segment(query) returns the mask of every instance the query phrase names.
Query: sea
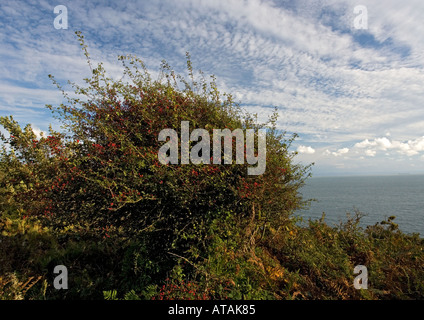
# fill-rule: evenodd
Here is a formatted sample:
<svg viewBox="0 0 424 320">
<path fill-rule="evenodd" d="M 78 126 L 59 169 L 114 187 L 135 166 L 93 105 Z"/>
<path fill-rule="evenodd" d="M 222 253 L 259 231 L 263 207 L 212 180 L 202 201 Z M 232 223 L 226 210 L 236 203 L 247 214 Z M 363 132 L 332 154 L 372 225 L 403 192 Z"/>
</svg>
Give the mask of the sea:
<svg viewBox="0 0 424 320">
<path fill-rule="evenodd" d="M 308 178 L 304 187 L 299 190 L 304 199 L 315 199 L 308 208 L 300 210 L 295 215 L 302 217 L 304 221 L 319 219 L 325 212 L 325 222 L 330 225 L 336 225 L 347 220 L 347 212 L 353 216 L 356 209 L 366 215 L 360 221 L 360 226 L 364 228 L 368 225 L 373 225 L 386 219 L 391 216 L 397 217 L 392 221 L 398 224 L 401 231 L 408 234 L 419 233 L 420 237 L 424 237 L 424 175 L 392 175 L 390 176 L 349 176 L 327 177 L 316 177 Z"/>
</svg>

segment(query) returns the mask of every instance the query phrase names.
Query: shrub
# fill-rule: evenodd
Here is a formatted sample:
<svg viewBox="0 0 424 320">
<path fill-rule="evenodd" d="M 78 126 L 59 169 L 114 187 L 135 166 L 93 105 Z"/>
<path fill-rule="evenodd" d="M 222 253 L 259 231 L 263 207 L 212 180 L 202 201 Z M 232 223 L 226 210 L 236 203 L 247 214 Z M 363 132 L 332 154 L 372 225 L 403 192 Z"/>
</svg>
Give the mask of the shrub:
<svg viewBox="0 0 424 320">
<path fill-rule="evenodd" d="M 287 151 L 294 137 L 285 140 L 285 134 L 275 129 L 275 116 L 266 124 L 257 124 L 253 116 L 242 111 L 229 95 L 218 92 L 214 77 L 209 84 L 201 72 L 199 81 L 195 78 L 188 53 L 187 62 L 189 81 L 178 75 L 163 61 L 159 79 L 153 81 L 142 61 L 136 58 L 120 56 L 124 69 L 124 78 L 117 80 L 108 78 L 101 64 L 93 68 L 81 34 L 77 33 L 93 76 L 85 79 L 87 87 L 73 84 L 77 98 L 64 95 L 68 102 L 56 107 L 48 106 L 62 123 L 65 131 L 61 133 L 50 130 L 49 135 L 37 139 L 28 124 L 23 131 L 13 117 L 1 117 L 0 123 L 10 133 L 10 137 L 1 137 L 9 149 L 4 147 L 0 165 L 3 178 L 0 184 L 4 191 L 4 201 L 24 218 L 36 218 L 55 232 L 71 229 L 100 239 L 114 237 L 131 240 L 146 233 L 158 252 L 176 250 L 181 253 L 202 242 L 211 222 L 228 212 L 241 222 L 252 227 L 251 233 L 286 220 L 303 202 L 297 191 L 307 176 L 309 167 L 292 164 L 293 154 Z M 162 165 L 158 160 L 158 151 L 162 143 L 157 140 L 161 129 L 170 128 L 180 131 L 181 121 L 189 121 L 191 128 L 204 128 L 212 134 L 212 128 L 247 129 L 267 128 L 267 169 L 263 176 L 247 176 L 247 164 L 209 165 Z M 56 85 L 63 90 L 54 77 L 50 76 Z"/>
</svg>

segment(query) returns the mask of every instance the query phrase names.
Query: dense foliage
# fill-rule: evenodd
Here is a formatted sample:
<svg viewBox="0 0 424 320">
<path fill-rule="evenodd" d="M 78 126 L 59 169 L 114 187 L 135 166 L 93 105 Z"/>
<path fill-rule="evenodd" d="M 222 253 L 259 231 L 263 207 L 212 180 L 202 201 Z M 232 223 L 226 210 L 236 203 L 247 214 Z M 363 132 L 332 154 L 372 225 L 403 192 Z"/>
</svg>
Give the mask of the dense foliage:
<svg viewBox="0 0 424 320">
<path fill-rule="evenodd" d="M 187 53 L 188 80 L 174 72 L 164 61 L 158 79 L 153 80 L 140 59 L 121 56 L 124 74 L 118 81 L 108 78 L 101 64 L 93 67 L 82 35 L 77 33 L 92 74 L 84 86 L 73 84 L 75 95 L 70 96 L 51 75 L 52 81 L 64 92 L 65 104 L 49 107 L 63 124 L 63 132 L 50 131 L 48 135 L 36 136 L 29 125 L 22 129 L 12 116 L 0 118 L 0 123 L 10 135 L 2 135 L 3 145 L 0 162 L 0 250 L 0 297 L 7 299 L 107 298 L 148 299 L 206 299 L 417 298 L 424 296 L 423 241 L 416 235 L 403 235 L 391 221 L 362 230 L 353 219 L 338 228 L 330 227 L 323 221 L 311 221 L 309 227 L 299 226 L 292 214 L 305 204 L 298 190 L 310 173 L 310 167 L 296 164 L 290 146 L 295 136 L 289 137 L 275 128 L 276 116 L 272 116 L 266 124 L 258 124 L 254 116 L 243 112 L 229 95 L 219 92 L 213 77 L 209 83 L 203 74 L 195 75 Z M 215 129 L 267 129 L 266 170 L 263 175 L 247 176 L 247 164 L 160 164 L 157 151 L 164 142 L 158 140 L 159 131 L 169 128 L 180 132 L 181 121 L 189 121 L 191 128 Z M 364 263 L 370 270 L 370 291 L 353 289 L 353 267 Z M 53 267 L 61 264 L 69 269 L 69 290 L 57 290 L 52 287 Z"/>
</svg>

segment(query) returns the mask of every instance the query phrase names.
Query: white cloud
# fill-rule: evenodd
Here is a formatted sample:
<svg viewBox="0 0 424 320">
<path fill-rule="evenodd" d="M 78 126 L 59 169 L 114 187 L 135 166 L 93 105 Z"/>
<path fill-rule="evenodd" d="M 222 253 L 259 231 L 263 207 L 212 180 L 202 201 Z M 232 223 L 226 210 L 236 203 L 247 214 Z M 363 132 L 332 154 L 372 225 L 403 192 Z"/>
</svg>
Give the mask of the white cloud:
<svg viewBox="0 0 424 320">
<path fill-rule="evenodd" d="M 375 156 L 378 151 L 388 151 L 392 150 L 402 155 L 413 156 L 418 154 L 424 151 L 424 136 L 418 138 L 406 141 L 390 140 L 386 137 L 373 139 L 371 141 L 367 139 L 364 140 L 355 144 L 354 148 L 362 149 L 367 148 L 365 153 L 370 156 Z M 384 154 L 388 155 L 391 153 L 386 153 Z"/>
<path fill-rule="evenodd" d="M 377 138 L 372 141 L 370 141 L 367 139 L 366 139 L 361 142 L 355 144 L 354 147 L 360 148 L 373 147 L 374 147 L 379 150 L 386 150 L 392 147 L 392 144 L 388 138 L 384 137 L 382 138 Z"/>
<path fill-rule="evenodd" d="M 45 131 L 43 131 L 37 127 L 33 126 L 31 126 L 33 131 L 37 138 L 38 139 L 39 139 L 43 136 L 45 137 L 47 136 Z"/>
<path fill-rule="evenodd" d="M 367 156 L 374 157 L 376 155 L 376 151 L 374 150 L 369 149 L 365 151 L 365 153 Z"/>
<path fill-rule="evenodd" d="M 349 152 L 349 148 L 341 148 L 335 151 L 331 151 L 327 149 L 325 150 L 323 154 L 326 155 L 331 155 L 337 157 L 347 154 Z"/>
<path fill-rule="evenodd" d="M 335 156 L 340 156 L 349 152 L 349 148 L 340 148 L 342 149 L 339 149 L 335 152 L 330 153 Z"/>
<path fill-rule="evenodd" d="M 307 154 L 311 154 L 315 153 L 315 149 L 313 149 L 313 148 L 309 146 L 304 146 L 302 145 L 297 148 L 297 151 L 302 154 L 303 153 Z"/>
</svg>

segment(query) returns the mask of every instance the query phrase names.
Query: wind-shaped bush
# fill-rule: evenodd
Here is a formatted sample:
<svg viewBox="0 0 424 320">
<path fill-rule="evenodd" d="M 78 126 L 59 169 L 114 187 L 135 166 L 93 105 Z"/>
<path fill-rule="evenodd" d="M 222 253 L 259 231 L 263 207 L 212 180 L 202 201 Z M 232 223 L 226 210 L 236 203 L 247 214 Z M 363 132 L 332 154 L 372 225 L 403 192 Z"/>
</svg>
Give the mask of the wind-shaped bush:
<svg viewBox="0 0 424 320">
<path fill-rule="evenodd" d="M 267 124 L 258 125 L 254 116 L 246 113 L 233 101 L 231 96 L 218 91 L 214 78 L 208 83 L 201 72 L 196 79 L 187 53 L 188 80 L 177 74 L 163 61 L 159 79 L 153 80 L 142 61 L 130 56 L 120 56 L 124 69 L 123 77 L 119 80 L 108 78 L 102 65 L 92 66 L 82 34 L 77 33 L 92 74 L 84 87 L 74 84 L 75 96 L 69 97 L 52 76 L 53 81 L 63 92 L 67 102 L 58 106 L 48 106 L 63 125 L 64 133 L 51 131 L 49 136 L 37 139 L 28 125 L 23 131 L 12 117 L 1 117 L 1 123 L 11 137 L 2 137 L 5 144 L 1 159 L 3 203 L 12 204 L 20 215 L 40 219 L 57 230 L 74 230 L 98 237 L 133 237 L 146 233 L 157 236 L 164 248 L 183 247 L 203 241 L 204 234 L 211 222 L 228 215 L 252 232 L 260 228 L 264 232 L 270 227 L 277 228 L 288 219 L 291 213 L 302 205 L 302 200 L 297 191 L 308 174 L 309 167 L 293 164 L 294 154 L 288 150 L 295 136 L 288 139 L 275 128 L 276 116 L 272 116 Z M 180 133 L 181 121 L 189 121 L 191 129 L 198 128 L 206 129 L 212 135 L 212 129 L 267 129 L 266 146 L 266 170 L 263 175 L 247 176 L 247 164 L 171 164 L 163 165 L 158 158 L 158 151 L 165 142 L 158 140 L 159 132 L 167 127 Z"/>
</svg>

